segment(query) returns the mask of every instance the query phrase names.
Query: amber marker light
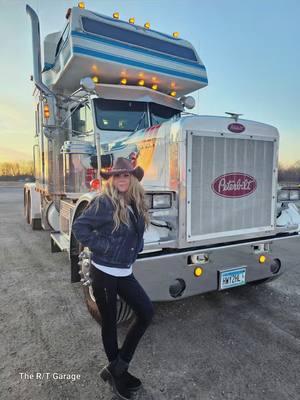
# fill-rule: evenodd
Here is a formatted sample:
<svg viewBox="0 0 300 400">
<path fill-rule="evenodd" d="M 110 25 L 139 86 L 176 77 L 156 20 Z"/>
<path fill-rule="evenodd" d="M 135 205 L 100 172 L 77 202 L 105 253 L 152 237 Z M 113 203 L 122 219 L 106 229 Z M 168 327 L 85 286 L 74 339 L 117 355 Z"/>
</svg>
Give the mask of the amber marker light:
<svg viewBox="0 0 300 400">
<path fill-rule="evenodd" d="M 93 76 L 92 78 L 93 82 L 97 84 L 98 82 L 99 84 L 99 77 L 97 76 Z"/>
<path fill-rule="evenodd" d="M 145 81 L 142 79 L 138 81 L 138 85 L 143 86 L 145 85 Z"/>
<path fill-rule="evenodd" d="M 196 267 L 194 270 L 194 274 L 196 277 L 200 277 L 203 273 L 203 269 L 200 267 Z"/>
<path fill-rule="evenodd" d="M 259 257 L 259 263 L 263 264 L 264 263 L 266 262 L 266 256 L 262 255 Z"/>
<path fill-rule="evenodd" d="M 171 91 L 170 94 L 170 96 L 175 97 L 176 97 L 176 93 L 177 95 L 176 91 Z"/>
<path fill-rule="evenodd" d="M 100 183 L 99 179 L 92 179 L 90 182 L 90 186 L 91 190 L 96 190 L 100 188 Z"/>
<path fill-rule="evenodd" d="M 85 3 L 81 1 L 81 2 L 78 3 L 78 7 L 81 9 L 85 9 Z"/>
<path fill-rule="evenodd" d="M 150 22 L 146 22 L 144 25 L 144 26 L 146 29 L 150 29 Z"/>
<path fill-rule="evenodd" d="M 153 90 L 157 90 L 158 89 L 158 85 L 156 84 L 154 84 L 151 86 Z"/>
<path fill-rule="evenodd" d="M 44 116 L 47 120 L 50 116 L 49 105 L 46 103 L 44 105 Z"/>
<path fill-rule="evenodd" d="M 174 38 L 178 38 L 179 36 L 179 32 L 173 32 L 173 36 Z"/>
<path fill-rule="evenodd" d="M 135 19 L 136 18 L 133 17 L 129 18 L 129 22 L 130 24 L 134 24 L 135 23 Z"/>
<path fill-rule="evenodd" d="M 122 78 L 120 82 L 121 84 L 126 85 L 127 83 L 127 79 L 126 78 Z"/>
<path fill-rule="evenodd" d="M 114 20 L 115 19 L 119 19 L 120 17 L 120 16 L 119 12 L 114 12 L 113 15 Z"/>
</svg>

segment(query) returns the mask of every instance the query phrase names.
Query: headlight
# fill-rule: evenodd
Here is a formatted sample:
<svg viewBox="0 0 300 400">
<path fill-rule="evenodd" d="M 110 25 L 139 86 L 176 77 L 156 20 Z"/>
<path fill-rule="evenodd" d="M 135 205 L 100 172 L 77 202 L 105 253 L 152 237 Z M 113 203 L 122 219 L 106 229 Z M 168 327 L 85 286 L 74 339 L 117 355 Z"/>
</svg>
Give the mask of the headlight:
<svg viewBox="0 0 300 400">
<path fill-rule="evenodd" d="M 167 208 L 171 208 L 171 194 L 154 194 L 153 197 L 153 208 L 156 209 Z"/>
<path fill-rule="evenodd" d="M 289 191 L 287 190 L 280 190 L 278 193 L 278 200 L 280 201 L 289 200 Z"/>
</svg>

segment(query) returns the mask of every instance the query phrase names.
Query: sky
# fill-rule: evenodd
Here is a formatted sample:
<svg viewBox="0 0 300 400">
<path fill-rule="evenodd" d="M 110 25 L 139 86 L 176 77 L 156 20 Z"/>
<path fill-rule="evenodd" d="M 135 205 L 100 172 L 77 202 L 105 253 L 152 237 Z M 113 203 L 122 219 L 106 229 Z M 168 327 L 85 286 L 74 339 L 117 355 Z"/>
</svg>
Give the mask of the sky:
<svg viewBox="0 0 300 400">
<path fill-rule="evenodd" d="M 169 34 L 179 30 L 180 36 L 193 44 L 207 69 L 208 79 L 208 87 L 193 93 L 197 104 L 193 112 L 205 115 L 223 115 L 227 111 L 243 114 L 243 118 L 270 124 L 278 128 L 280 135 L 279 161 L 288 167 L 300 159 L 300 1 L 296 0 L 130 0 L 123 1 L 106 0 L 86 0 L 86 8 L 110 16 L 115 11 L 119 11 L 121 19 L 127 21 L 129 17 L 135 17 L 136 24 L 141 25 L 150 20 L 151 28 Z M 0 27 L 2 54 L 0 65 L 0 161 L 31 160 L 34 133 L 33 84 L 30 79 L 33 70 L 32 63 L 31 24 L 25 10 L 26 2 L 37 12 L 40 22 L 42 40 L 49 33 L 61 30 L 65 23 L 65 14 L 68 7 L 76 6 L 78 1 L 50 0 L 0 0 Z"/>
</svg>

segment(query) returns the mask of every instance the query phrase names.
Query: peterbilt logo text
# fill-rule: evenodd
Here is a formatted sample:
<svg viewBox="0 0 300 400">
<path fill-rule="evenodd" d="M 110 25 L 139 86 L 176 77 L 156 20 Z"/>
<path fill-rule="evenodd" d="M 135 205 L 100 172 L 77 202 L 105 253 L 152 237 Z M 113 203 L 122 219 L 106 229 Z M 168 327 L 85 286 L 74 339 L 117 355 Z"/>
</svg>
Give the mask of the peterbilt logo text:
<svg viewBox="0 0 300 400">
<path fill-rule="evenodd" d="M 246 130 L 245 126 L 239 123 L 232 123 L 230 124 L 229 124 L 227 128 L 232 132 L 237 133 L 241 133 Z"/>
<path fill-rule="evenodd" d="M 254 192 L 257 187 L 257 183 L 255 178 L 247 174 L 241 173 L 230 173 L 220 176 L 215 179 L 211 185 L 213 191 L 218 195 L 223 197 L 234 198 L 247 196 Z"/>
</svg>

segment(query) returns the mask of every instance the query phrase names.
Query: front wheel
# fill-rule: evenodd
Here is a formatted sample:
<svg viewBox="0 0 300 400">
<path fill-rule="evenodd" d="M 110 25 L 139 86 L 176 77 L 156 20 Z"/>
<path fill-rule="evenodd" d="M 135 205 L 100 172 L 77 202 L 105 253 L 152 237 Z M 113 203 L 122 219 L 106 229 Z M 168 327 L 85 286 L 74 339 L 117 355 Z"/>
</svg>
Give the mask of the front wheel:
<svg viewBox="0 0 300 400">
<path fill-rule="evenodd" d="M 81 281 L 83 284 L 83 291 L 87 307 L 90 313 L 97 322 L 102 326 L 102 319 L 101 314 L 96 302 L 94 295 L 92 286 L 90 280 L 91 253 L 87 247 L 83 248 L 80 244 L 80 248 L 79 263 L 80 267 L 79 274 L 81 277 Z M 133 316 L 133 311 L 125 301 L 117 295 L 117 315 L 116 319 L 117 325 L 128 320 Z"/>
<path fill-rule="evenodd" d="M 97 322 L 101 325 L 102 325 L 102 321 L 101 314 L 98 307 L 96 303 L 95 297 L 94 297 L 92 285 L 88 285 L 90 286 L 83 286 L 83 290 L 87 307 L 90 313 Z M 128 320 L 132 317 L 133 313 L 132 309 L 128 306 L 126 302 L 117 295 L 117 319 L 116 317 L 117 324 L 119 324 Z"/>
</svg>

